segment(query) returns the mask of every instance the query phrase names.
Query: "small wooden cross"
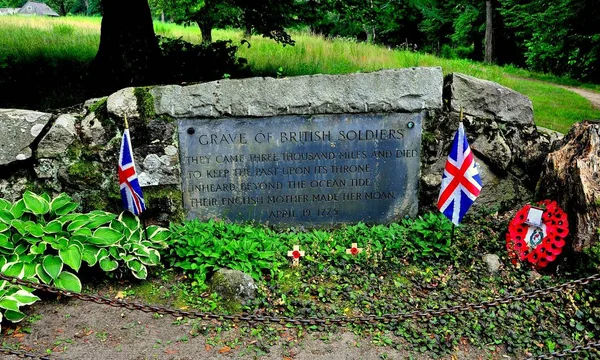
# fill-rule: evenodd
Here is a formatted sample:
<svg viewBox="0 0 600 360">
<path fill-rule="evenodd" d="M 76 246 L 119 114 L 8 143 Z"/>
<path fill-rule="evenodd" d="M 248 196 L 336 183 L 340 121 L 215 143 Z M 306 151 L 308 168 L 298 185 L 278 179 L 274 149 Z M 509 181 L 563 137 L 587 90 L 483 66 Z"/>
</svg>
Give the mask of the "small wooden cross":
<svg viewBox="0 0 600 360">
<path fill-rule="evenodd" d="M 347 249 L 346 248 L 346 253 L 355 256 L 363 251 L 363 249 L 357 247 L 357 243 L 352 243 L 352 244 L 351 248 Z"/>
<path fill-rule="evenodd" d="M 300 257 L 304 256 L 305 255 L 305 251 L 300 251 L 299 246 L 300 245 L 295 245 L 294 244 L 293 249 L 294 250 L 288 251 L 288 257 L 292 257 L 292 266 L 298 266 Z"/>
</svg>

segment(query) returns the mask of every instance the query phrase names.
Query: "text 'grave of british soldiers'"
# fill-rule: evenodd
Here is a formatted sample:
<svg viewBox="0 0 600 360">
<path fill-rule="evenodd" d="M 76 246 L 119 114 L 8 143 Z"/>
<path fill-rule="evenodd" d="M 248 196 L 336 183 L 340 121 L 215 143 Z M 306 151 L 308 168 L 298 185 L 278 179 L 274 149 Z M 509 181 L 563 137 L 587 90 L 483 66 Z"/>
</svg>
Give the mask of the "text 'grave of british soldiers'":
<svg viewBox="0 0 600 360">
<path fill-rule="evenodd" d="M 189 218 L 225 218 L 236 221 L 253 220 L 272 223 L 308 224 L 352 222 L 389 222 L 407 215 L 416 216 L 423 112 L 411 113 L 365 114 L 335 114 L 224 119 L 179 119 L 179 134 L 184 202 Z"/>
</svg>

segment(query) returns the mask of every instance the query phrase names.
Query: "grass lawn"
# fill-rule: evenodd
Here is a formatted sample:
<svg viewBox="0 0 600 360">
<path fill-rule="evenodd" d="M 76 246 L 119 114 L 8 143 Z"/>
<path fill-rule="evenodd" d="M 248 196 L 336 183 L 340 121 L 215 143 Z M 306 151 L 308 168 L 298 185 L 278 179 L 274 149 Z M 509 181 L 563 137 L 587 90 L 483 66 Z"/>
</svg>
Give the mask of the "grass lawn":
<svg viewBox="0 0 600 360">
<path fill-rule="evenodd" d="M 579 95 L 552 85 L 524 79 L 528 78 L 554 81 L 562 84 L 581 85 L 572 80 L 532 73 L 512 67 L 501 67 L 464 60 L 445 59 L 426 54 L 388 49 L 384 47 L 343 39 L 332 40 L 304 33 L 292 32 L 296 46 L 282 46 L 271 40 L 256 36 L 250 39 L 251 46 L 241 45 L 237 55 L 247 59 L 254 74 L 261 76 L 293 76 L 323 73 L 330 74 L 341 74 L 420 66 L 440 66 L 445 74 L 457 72 L 497 82 L 527 95 L 533 101 L 536 124 L 565 133 L 573 123 L 586 119 L 600 118 L 600 111 L 593 109 L 590 103 Z M 87 63 L 93 59 L 98 48 L 101 19 L 84 17 L 44 18 L 6 16 L 0 18 L 0 60 L 10 57 L 18 62 L 39 59 L 49 63 L 65 60 Z M 155 33 L 169 37 L 179 37 L 197 44 L 200 40 L 198 28 L 155 22 Z M 242 32 L 235 30 L 215 30 L 212 37 L 216 40 L 232 39 L 235 45 L 242 39 Z M 587 84 L 586 87 L 596 90 L 600 89 L 599 85 Z"/>
</svg>

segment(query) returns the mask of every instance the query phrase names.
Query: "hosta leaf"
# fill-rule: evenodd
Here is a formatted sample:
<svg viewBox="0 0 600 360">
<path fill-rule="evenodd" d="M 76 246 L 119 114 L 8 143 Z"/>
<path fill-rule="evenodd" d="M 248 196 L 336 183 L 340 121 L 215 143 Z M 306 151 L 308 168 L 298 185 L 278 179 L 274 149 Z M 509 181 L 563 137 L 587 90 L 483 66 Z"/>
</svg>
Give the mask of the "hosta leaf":
<svg viewBox="0 0 600 360">
<path fill-rule="evenodd" d="M 34 214 L 37 215 L 43 215 L 49 212 L 50 208 L 50 205 L 48 201 L 42 197 L 30 191 L 26 191 L 23 196 L 23 200 L 26 208 Z"/>
<path fill-rule="evenodd" d="M 17 311 L 18 313 L 19 309 L 18 301 L 10 296 L 7 296 L 0 299 L 0 308 L 7 310 Z"/>
<path fill-rule="evenodd" d="M 23 260 L 24 266 L 24 271 L 23 278 L 25 279 L 29 279 L 35 276 L 35 266 L 36 266 L 35 262 L 32 262 L 33 258 L 32 260 Z"/>
<path fill-rule="evenodd" d="M 128 212 L 122 212 L 119 217 L 118 220 L 120 220 L 126 227 L 132 231 L 134 231 L 140 228 L 140 223 L 139 218 Z"/>
<path fill-rule="evenodd" d="M 152 225 L 147 228 L 148 237 L 149 239 L 150 240 L 154 242 L 161 242 L 165 241 L 170 238 L 171 233 L 168 229 L 161 227 L 153 225 Z"/>
<path fill-rule="evenodd" d="M 43 268 L 46 272 L 46 273 L 52 277 L 52 279 L 57 279 L 57 278 L 62 271 L 63 266 L 63 262 L 61 260 L 58 256 L 50 255 L 47 256 L 43 258 L 42 264 Z"/>
<path fill-rule="evenodd" d="M 42 265 L 43 264 L 37 264 L 36 267 L 36 274 L 41 281 L 46 284 L 50 284 L 53 279 L 52 278 L 44 269 Z"/>
<path fill-rule="evenodd" d="M 136 243 L 137 243 L 141 242 L 142 238 L 142 230 L 136 230 L 132 232 L 128 238 L 129 242 Z"/>
<path fill-rule="evenodd" d="M 8 236 L 4 234 L 0 233 L 0 248 L 9 249 L 7 250 L 12 250 L 14 249 L 14 245 Z"/>
<path fill-rule="evenodd" d="M 59 221 L 55 219 L 55 220 L 50 221 L 43 229 L 46 234 L 51 234 L 58 233 L 62 231 L 62 223 Z"/>
<path fill-rule="evenodd" d="M 0 210 L 8 210 L 12 207 L 12 203 L 5 199 L 1 198 L 0 199 Z"/>
<path fill-rule="evenodd" d="M 85 227 L 83 227 L 76 230 L 72 233 L 73 235 L 88 238 L 92 236 L 92 232 L 89 228 Z"/>
<path fill-rule="evenodd" d="M 60 237 L 49 243 L 54 250 L 59 250 L 66 249 L 68 246 L 68 241 L 66 238 L 62 237 Z"/>
<path fill-rule="evenodd" d="M 15 219 L 11 221 L 11 226 L 16 230 L 22 235 L 26 235 L 27 233 L 26 228 L 27 224 L 26 222 L 19 219 Z"/>
<path fill-rule="evenodd" d="M 14 218 L 14 216 L 10 210 L 10 208 L 8 209 L 0 210 L 0 220 L 2 223 L 9 224 Z"/>
<path fill-rule="evenodd" d="M 12 216 L 13 214 L 14 219 L 20 219 L 25 212 L 26 211 L 26 207 L 24 202 L 22 198 L 12 205 L 11 210 Z"/>
<path fill-rule="evenodd" d="M 60 223 L 64 225 L 64 224 L 72 221 L 80 214 L 64 214 L 66 215 L 59 216 L 56 220 L 60 222 Z"/>
<path fill-rule="evenodd" d="M 77 272 L 81 266 L 82 258 L 82 251 L 78 246 L 74 245 L 70 245 L 65 249 L 59 251 L 59 256 L 63 263 L 69 266 Z"/>
<path fill-rule="evenodd" d="M 122 257 L 120 249 L 117 247 L 110 247 L 109 249 L 109 253 L 113 256 L 112 257 L 119 260 L 123 258 Z"/>
<path fill-rule="evenodd" d="M 87 224 L 89 220 L 86 218 L 87 219 L 77 220 L 73 220 L 67 227 L 67 231 L 72 232 L 73 232 L 83 227 Z"/>
<path fill-rule="evenodd" d="M 61 193 L 60 195 L 53 199 L 50 205 L 51 210 L 54 214 L 59 215 L 63 215 L 68 213 L 72 211 L 78 207 L 78 204 L 72 201 L 72 200 L 66 193 Z"/>
<path fill-rule="evenodd" d="M 17 255 L 21 255 L 25 253 L 28 249 L 28 245 L 24 244 L 26 243 L 21 243 L 17 245 L 17 246 L 13 251 L 13 253 Z"/>
<path fill-rule="evenodd" d="M 41 237 L 45 234 L 44 230 L 40 224 L 32 222 L 27 222 L 25 228 L 26 231 L 30 234 L 37 237 Z"/>
<path fill-rule="evenodd" d="M 141 268 L 139 271 L 133 271 L 132 269 L 132 273 L 136 278 L 144 280 L 147 278 L 147 269 L 143 264 Z"/>
<path fill-rule="evenodd" d="M 0 233 L 4 232 L 10 228 L 6 223 L 2 222 L 0 222 Z"/>
<path fill-rule="evenodd" d="M 125 228 L 125 226 L 121 221 L 117 220 L 113 220 L 110 224 L 110 228 L 122 233 Z"/>
<path fill-rule="evenodd" d="M 105 271 L 108 272 L 116 270 L 118 267 L 118 262 L 109 258 L 110 257 L 103 257 L 105 258 L 100 259 L 99 263 L 101 268 Z"/>
<path fill-rule="evenodd" d="M 23 277 L 25 268 L 23 263 L 21 262 L 11 262 L 13 263 L 8 263 L 3 266 L 2 271 L 6 276 L 16 277 L 21 278 Z"/>
<path fill-rule="evenodd" d="M 11 295 L 12 297 L 18 301 L 19 305 L 30 305 L 40 300 L 40 298 L 27 291 L 23 290 L 18 290 L 17 292 Z"/>
<path fill-rule="evenodd" d="M 4 314 L 5 318 L 10 321 L 14 323 L 16 323 L 22 321 L 26 316 L 25 314 L 19 311 L 10 310 L 6 310 Z"/>
<path fill-rule="evenodd" d="M 81 282 L 77 276 L 67 271 L 64 271 L 55 279 L 54 284 L 57 287 L 68 291 L 80 293 L 82 289 L 82 285 Z"/>
<path fill-rule="evenodd" d="M 93 266 L 97 263 L 98 259 L 99 249 L 97 246 L 91 245 L 86 244 L 85 246 L 84 244 L 83 257 L 82 256 L 84 262 L 85 261 L 89 266 Z"/>
<path fill-rule="evenodd" d="M 143 265 L 140 261 L 136 260 L 131 260 L 126 263 L 129 268 L 134 271 L 140 271 Z"/>
<path fill-rule="evenodd" d="M 90 220 L 88 224 L 86 224 L 86 227 L 90 229 L 94 229 L 100 227 L 98 226 L 104 225 L 109 223 L 117 217 L 115 214 L 108 213 L 101 211 L 97 211 L 89 214 L 90 216 Z"/>
<path fill-rule="evenodd" d="M 121 233 L 108 227 L 100 227 L 94 231 L 93 236 L 87 240 L 88 242 L 94 244 L 107 246 L 112 245 L 121 240 L 123 236 Z"/>
</svg>

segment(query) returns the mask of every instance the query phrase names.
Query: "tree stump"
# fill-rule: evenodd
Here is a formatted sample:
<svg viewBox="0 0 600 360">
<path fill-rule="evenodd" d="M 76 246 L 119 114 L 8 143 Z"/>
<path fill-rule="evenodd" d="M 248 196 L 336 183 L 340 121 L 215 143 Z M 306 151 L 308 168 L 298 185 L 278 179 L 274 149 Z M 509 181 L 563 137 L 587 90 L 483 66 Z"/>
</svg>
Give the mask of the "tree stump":
<svg viewBox="0 0 600 360">
<path fill-rule="evenodd" d="M 555 144 L 555 150 L 547 156 L 538 185 L 538 197 L 556 200 L 567 213 L 569 221 L 571 243 L 574 250 L 579 252 L 596 244 L 600 239 L 600 121 L 585 121 L 574 125 L 563 140 Z"/>
</svg>

